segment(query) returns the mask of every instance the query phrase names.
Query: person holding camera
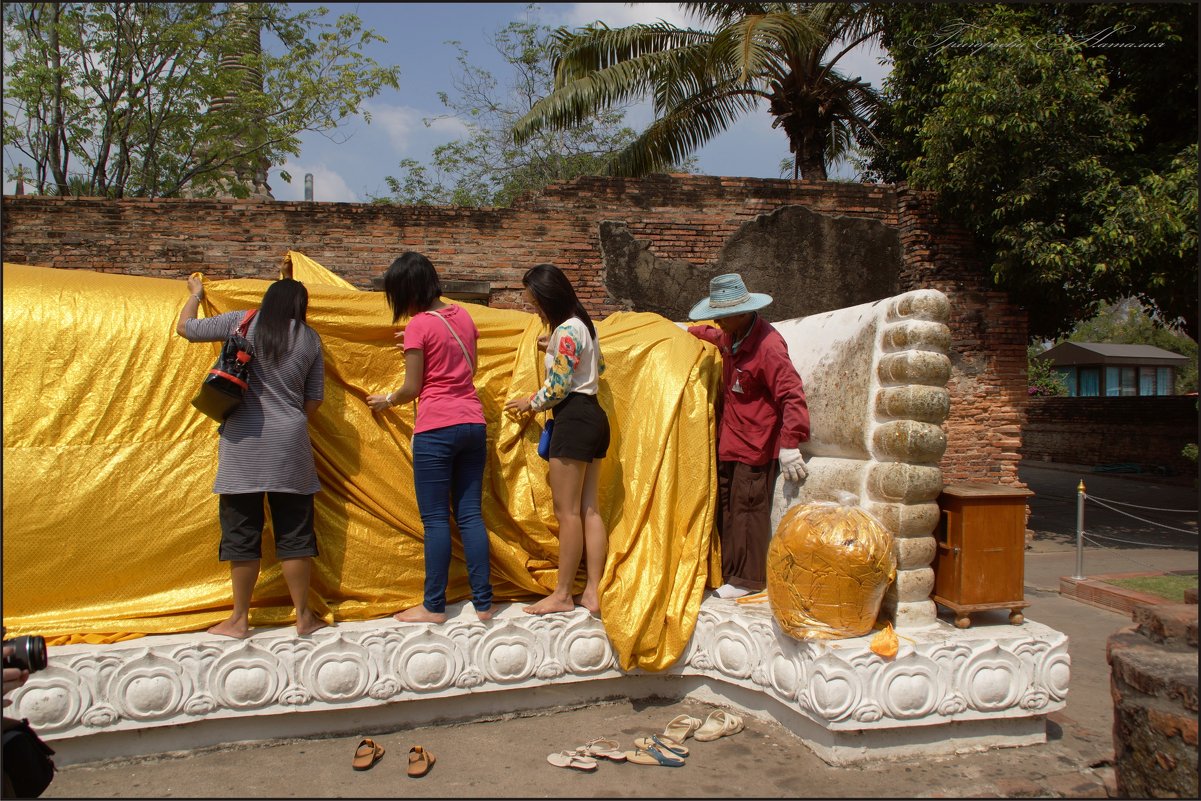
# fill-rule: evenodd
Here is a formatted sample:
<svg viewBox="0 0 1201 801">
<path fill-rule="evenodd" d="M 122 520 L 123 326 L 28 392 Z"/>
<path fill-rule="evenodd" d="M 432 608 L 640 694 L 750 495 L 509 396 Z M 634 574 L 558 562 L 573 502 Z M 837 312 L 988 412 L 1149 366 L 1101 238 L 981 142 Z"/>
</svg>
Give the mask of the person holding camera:
<svg viewBox="0 0 1201 801">
<path fill-rule="evenodd" d="M 27 798 L 39 796 L 53 779 L 55 767 L 51 757 L 55 752 L 39 738 L 24 718 L 20 720 L 2 716 L 2 786 L 0 798 Z M 3 641 L 3 705 L 6 709 L 13 702 L 7 695 L 25 684 L 31 673 L 47 667 L 45 639 L 40 636 L 24 636 Z"/>
</svg>

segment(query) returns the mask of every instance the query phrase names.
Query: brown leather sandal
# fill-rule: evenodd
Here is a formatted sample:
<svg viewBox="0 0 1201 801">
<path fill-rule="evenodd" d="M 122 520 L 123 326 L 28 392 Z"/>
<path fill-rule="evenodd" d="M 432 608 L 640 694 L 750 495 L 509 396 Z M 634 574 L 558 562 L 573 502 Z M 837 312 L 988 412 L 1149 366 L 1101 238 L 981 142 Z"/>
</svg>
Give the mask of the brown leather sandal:
<svg viewBox="0 0 1201 801">
<path fill-rule="evenodd" d="M 409 777 L 417 778 L 426 775 L 430 770 L 436 761 L 436 757 L 429 751 L 419 745 L 411 748 L 409 752 L 407 773 Z"/>
<path fill-rule="evenodd" d="M 352 767 L 356 770 L 366 770 L 370 768 L 381 759 L 385 752 L 384 748 L 376 744 L 372 738 L 363 738 L 357 747 L 355 753 L 352 763 Z"/>
</svg>

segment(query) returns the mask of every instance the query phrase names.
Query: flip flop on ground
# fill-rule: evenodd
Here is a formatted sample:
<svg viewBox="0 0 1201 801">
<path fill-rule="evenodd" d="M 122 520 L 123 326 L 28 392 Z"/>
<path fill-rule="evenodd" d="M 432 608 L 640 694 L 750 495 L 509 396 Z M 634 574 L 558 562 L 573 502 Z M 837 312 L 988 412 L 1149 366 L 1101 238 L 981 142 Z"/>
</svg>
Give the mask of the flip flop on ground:
<svg viewBox="0 0 1201 801">
<path fill-rule="evenodd" d="M 627 761 L 632 764 L 649 765 L 658 765 L 668 767 L 681 767 L 685 765 L 684 760 L 667 753 L 656 747 L 649 748 L 638 748 L 634 751 L 626 753 Z"/>
<path fill-rule="evenodd" d="M 563 751 L 547 755 L 547 761 L 554 766 L 589 772 L 597 771 L 598 763 L 596 759 L 581 753 L 577 751 Z"/>
<path fill-rule="evenodd" d="M 681 743 L 689 737 L 702 725 L 702 721 L 698 718 L 690 716 L 685 714 L 681 714 L 671 720 L 665 729 L 663 734 Z"/>
<path fill-rule="evenodd" d="M 745 727 L 742 718 L 738 716 L 721 709 L 716 709 L 709 715 L 705 721 L 696 731 L 694 735 L 695 739 L 702 742 L 711 741 L 740 732 Z"/>
<path fill-rule="evenodd" d="M 656 747 L 673 755 L 678 757 L 685 758 L 689 755 L 689 749 L 676 739 L 667 735 L 656 735 L 658 734 L 647 737 L 641 737 L 634 740 L 634 744 L 636 748 L 645 749 Z"/>
<path fill-rule="evenodd" d="M 426 775 L 430 770 L 436 761 L 436 757 L 429 751 L 418 745 L 411 748 L 409 753 L 407 773 L 409 777 L 417 778 Z"/>
<path fill-rule="evenodd" d="M 625 752 L 621 750 L 617 741 L 609 738 L 596 738 L 577 749 L 577 753 L 594 758 L 602 758 L 617 762 L 626 762 Z"/>
<path fill-rule="evenodd" d="M 372 738 L 363 738 L 357 746 L 352 763 L 352 767 L 356 770 L 366 770 L 370 768 L 381 759 L 385 752 L 384 748 L 376 744 Z"/>
</svg>

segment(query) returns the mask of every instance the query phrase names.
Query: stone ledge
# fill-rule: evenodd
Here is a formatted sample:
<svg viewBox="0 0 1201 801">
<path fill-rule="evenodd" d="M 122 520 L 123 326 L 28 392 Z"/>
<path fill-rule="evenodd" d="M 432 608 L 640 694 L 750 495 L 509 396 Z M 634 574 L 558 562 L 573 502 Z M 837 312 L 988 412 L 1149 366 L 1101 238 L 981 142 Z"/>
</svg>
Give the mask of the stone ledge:
<svg viewBox="0 0 1201 801">
<path fill-rule="evenodd" d="M 1131 615 L 1138 605 L 1166 605 L 1179 603 L 1159 596 L 1106 583 L 1108 579 L 1159 576 L 1164 574 L 1160 571 L 1144 571 L 1079 578 L 1071 577 L 1060 577 L 1060 594 L 1091 605 Z"/>
<path fill-rule="evenodd" d="M 1174 646 L 1182 646 L 1194 649 L 1198 648 L 1198 607 L 1194 604 L 1172 604 L 1148 604 L 1136 606 L 1132 615 L 1139 632 L 1154 642 Z"/>
<path fill-rule="evenodd" d="M 1107 658 L 1115 688 L 1127 688 L 1145 696 L 1162 698 L 1178 704 L 1193 714 L 1198 712 L 1197 667 L 1197 652 L 1192 650 L 1173 649 L 1152 642 L 1129 626 L 1110 636 L 1107 642 Z"/>
<path fill-rule="evenodd" d="M 709 598 L 702 605 L 692 640 L 676 665 L 660 674 L 620 670 L 601 623 L 581 609 L 562 615 L 531 618 L 514 605 L 500 608 L 494 620 L 481 624 L 467 604 L 450 608 L 451 620 L 440 626 L 400 623 L 390 619 L 348 622 L 299 639 L 291 628 L 264 630 L 241 642 L 202 633 L 157 636 L 103 646 L 77 645 L 52 648 L 50 665 L 13 694 L 12 716 L 26 717 L 59 752 L 63 764 L 228 742 L 356 729 L 365 720 L 462 719 L 620 696 L 663 694 L 717 699 L 790 727 L 826 761 L 840 765 L 871 757 L 946 753 L 1045 742 L 1045 715 L 1064 708 L 1071 666 L 1065 635 L 1034 622 L 957 629 L 941 621 L 927 629 L 904 631 L 899 655 L 889 662 L 870 652 L 867 637 L 835 641 L 796 641 L 780 632 L 768 608 Z"/>
</svg>

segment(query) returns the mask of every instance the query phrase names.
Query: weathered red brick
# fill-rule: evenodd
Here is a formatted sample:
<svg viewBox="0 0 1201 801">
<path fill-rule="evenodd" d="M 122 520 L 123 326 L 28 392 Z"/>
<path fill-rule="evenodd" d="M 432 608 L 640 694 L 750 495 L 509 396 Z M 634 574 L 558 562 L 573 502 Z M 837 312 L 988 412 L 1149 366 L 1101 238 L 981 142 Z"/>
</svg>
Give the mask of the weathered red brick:
<svg viewBox="0 0 1201 801">
<path fill-rule="evenodd" d="M 938 216 L 934 196 L 902 185 L 849 185 L 825 182 L 676 175 L 633 179 L 582 177 L 525 197 L 511 208 L 404 207 L 368 204 L 165 199 L 105 200 L 27 196 L 3 198 L 4 255 L 9 261 L 177 278 L 199 269 L 213 279 L 228 276 L 270 277 L 283 250 L 298 249 L 364 290 L 398 253 L 409 248 L 431 253 L 444 279 L 491 281 L 497 307 L 521 308 L 520 277 L 527 266 L 544 261 L 560 264 L 576 284 L 589 311 L 598 319 L 625 308 L 597 280 L 602 262 L 595 230 L 601 220 L 627 220 L 635 237 L 649 241 L 657 254 L 707 268 L 716 264 L 726 240 L 749 220 L 787 205 L 803 205 L 828 213 L 874 219 L 898 229 L 903 251 L 899 290 L 932 287 L 946 292 L 952 300 L 952 351 L 973 377 L 953 376 L 951 413 L 944 425 L 949 443 L 941 464 L 948 480 L 981 480 L 1017 486 L 1018 443 L 1010 430 L 1022 424 L 1028 400 L 1025 391 L 1025 314 L 994 288 L 965 231 Z M 75 246 L 63 245 L 67 234 L 75 238 Z"/>
</svg>

